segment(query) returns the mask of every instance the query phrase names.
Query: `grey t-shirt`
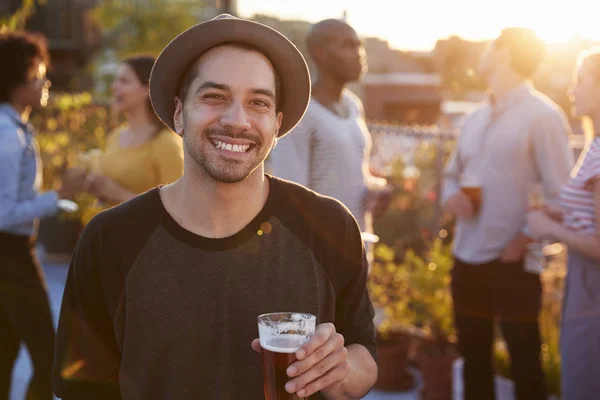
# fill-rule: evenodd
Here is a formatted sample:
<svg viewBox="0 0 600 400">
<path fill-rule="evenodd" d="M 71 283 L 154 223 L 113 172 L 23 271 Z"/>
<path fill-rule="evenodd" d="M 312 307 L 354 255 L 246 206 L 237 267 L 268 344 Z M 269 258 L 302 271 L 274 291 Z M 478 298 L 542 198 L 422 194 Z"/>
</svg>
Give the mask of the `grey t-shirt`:
<svg viewBox="0 0 600 400">
<path fill-rule="evenodd" d="M 211 239 L 198 236 L 180 227 L 164 209 L 157 188 L 98 215 L 86 228 L 75 252 L 68 276 L 59 323 L 53 383 L 56 393 L 63 399 L 264 399 L 260 357 L 249 345 L 258 335 L 256 317 L 262 313 L 284 311 L 312 313 L 317 316 L 317 323 L 333 322 L 348 344 L 363 344 L 375 358 L 373 311 L 366 287 L 367 267 L 359 229 L 355 220 L 343 205 L 297 185 L 270 177 L 271 191 L 264 208 L 248 226 L 233 236 L 222 239 Z"/>
<path fill-rule="evenodd" d="M 305 115 L 296 127 L 287 135 L 280 139 L 270 155 L 267 166 L 272 169 L 273 175 L 305 186 L 319 193 L 339 200 L 350 210 L 363 231 L 372 232 L 372 216 L 365 207 L 365 201 L 368 190 L 368 182 L 370 178 L 369 163 L 372 140 L 364 119 L 364 113 L 360 99 L 348 90 L 344 90 L 342 100 L 349 113 L 348 117 L 340 117 L 314 99 L 311 100 Z"/>
</svg>

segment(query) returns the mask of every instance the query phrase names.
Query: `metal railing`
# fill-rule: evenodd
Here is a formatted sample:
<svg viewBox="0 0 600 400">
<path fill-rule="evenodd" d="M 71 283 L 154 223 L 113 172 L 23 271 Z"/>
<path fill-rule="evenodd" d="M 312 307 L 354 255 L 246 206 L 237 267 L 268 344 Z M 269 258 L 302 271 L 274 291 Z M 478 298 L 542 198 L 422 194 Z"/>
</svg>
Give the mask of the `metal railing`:
<svg viewBox="0 0 600 400">
<path fill-rule="evenodd" d="M 379 121 L 369 121 L 367 124 L 373 140 L 373 146 L 371 154 L 371 167 L 384 173 L 401 156 L 407 164 L 411 164 L 414 153 L 419 145 L 427 141 L 436 150 L 434 171 L 435 177 L 435 213 L 430 225 L 433 232 L 437 232 L 443 214 L 441 200 L 442 189 L 445 161 L 450 152 L 459 133 L 459 130 L 443 129 L 434 125 L 429 126 L 411 125 L 397 125 Z M 586 143 L 582 135 L 572 134 L 569 139 L 569 145 L 574 155 L 574 159 L 577 159 L 585 147 Z"/>
</svg>

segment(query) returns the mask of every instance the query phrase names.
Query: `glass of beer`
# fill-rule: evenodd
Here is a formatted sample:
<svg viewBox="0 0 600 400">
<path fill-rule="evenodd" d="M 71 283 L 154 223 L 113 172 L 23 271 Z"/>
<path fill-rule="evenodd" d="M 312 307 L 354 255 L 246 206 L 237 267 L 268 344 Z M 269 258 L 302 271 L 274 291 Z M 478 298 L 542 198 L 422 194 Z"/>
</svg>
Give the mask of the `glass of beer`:
<svg viewBox="0 0 600 400">
<path fill-rule="evenodd" d="M 473 213 L 478 215 L 481 205 L 481 187 L 477 186 L 463 186 L 461 188 L 462 192 L 466 194 L 469 199 L 470 199 L 473 206 Z"/>
<path fill-rule="evenodd" d="M 479 180 L 472 176 L 464 177 L 461 183 L 461 190 L 471 201 L 473 208 L 473 213 L 478 214 L 481 207 L 482 197 L 482 189 Z"/>
<path fill-rule="evenodd" d="M 541 183 L 537 183 L 530 185 L 528 192 L 528 203 L 530 210 L 539 210 L 544 208 L 545 202 L 544 189 Z"/>
<path fill-rule="evenodd" d="M 536 274 L 540 274 L 547 266 L 547 262 L 544 253 L 545 241 L 541 238 L 535 238 L 532 242 L 527 245 L 528 251 L 526 255 L 524 267 L 525 271 Z M 544 189 L 542 183 L 535 183 L 530 186 L 528 192 L 528 202 L 529 210 L 543 210 L 545 205 Z M 528 228 L 526 234 L 530 235 Z"/>
<path fill-rule="evenodd" d="M 262 350 L 261 354 L 263 373 L 263 380 L 265 400 L 291 400 L 302 399 L 295 394 L 286 393 L 285 386 L 290 379 L 287 374 L 287 368 L 297 360 L 295 354 L 306 341 L 314 334 L 316 325 L 316 317 L 310 314 L 283 312 L 279 313 L 262 314 L 258 318 L 259 339 Z"/>
</svg>

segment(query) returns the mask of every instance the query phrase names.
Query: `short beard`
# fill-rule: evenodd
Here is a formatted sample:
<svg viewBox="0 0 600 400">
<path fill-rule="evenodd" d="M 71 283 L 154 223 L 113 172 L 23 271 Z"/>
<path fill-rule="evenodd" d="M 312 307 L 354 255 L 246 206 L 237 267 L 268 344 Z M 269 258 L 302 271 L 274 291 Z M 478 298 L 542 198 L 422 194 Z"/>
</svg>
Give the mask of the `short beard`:
<svg viewBox="0 0 600 400">
<path fill-rule="evenodd" d="M 239 170 L 234 167 L 240 162 L 236 160 L 231 160 L 225 161 L 226 165 L 225 168 L 210 163 L 203 153 L 194 151 L 193 146 L 189 146 L 188 153 L 197 165 L 203 169 L 212 179 L 218 182 L 232 184 L 242 182 L 250 177 L 260 166 L 264 161 L 268 153 L 249 171 Z M 203 131 L 199 140 L 219 134 L 220 136 L 238 139 L 243 139 L 252 141 L 257 151 L 263 148 L 263 141 L 261 137 L 257 135 L 252 135 L 246 132 L 236 134 L 228 129 L 220 129 L 208 128 Z M 186 131 L 184 124 L 184 132 Z"/>
</svg>

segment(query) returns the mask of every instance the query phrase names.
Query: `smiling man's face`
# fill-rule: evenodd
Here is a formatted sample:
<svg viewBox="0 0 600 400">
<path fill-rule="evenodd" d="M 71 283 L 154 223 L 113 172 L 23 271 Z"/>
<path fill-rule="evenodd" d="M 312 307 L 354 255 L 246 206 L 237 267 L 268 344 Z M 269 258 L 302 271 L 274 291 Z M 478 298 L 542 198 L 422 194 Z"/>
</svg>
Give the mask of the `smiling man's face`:
<svg viewBox="0 0 600 400">
<path fill-rule="evenodd" d="M 225 45 L 210 50 L 202 55 L 194 64 L 196 77 L 190 82 L 184 101 L 177 99 L 174 120 L 177 133 L 184 137 L 186 156 L 192 158 L 185 163 L 191 162 L 202 173 L 206 173 L 214 180 L 225 183 L 234 183 L 242 181 L 255 172 L 264 161 L 275 144 L 283 114 L 276 112 L 276 86 L 275 72 L 271 63 L 263 54 L 252 50 Z"/>
</svg>

